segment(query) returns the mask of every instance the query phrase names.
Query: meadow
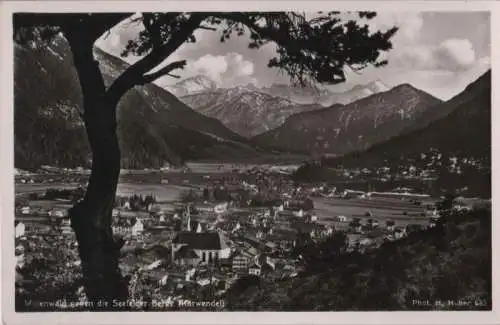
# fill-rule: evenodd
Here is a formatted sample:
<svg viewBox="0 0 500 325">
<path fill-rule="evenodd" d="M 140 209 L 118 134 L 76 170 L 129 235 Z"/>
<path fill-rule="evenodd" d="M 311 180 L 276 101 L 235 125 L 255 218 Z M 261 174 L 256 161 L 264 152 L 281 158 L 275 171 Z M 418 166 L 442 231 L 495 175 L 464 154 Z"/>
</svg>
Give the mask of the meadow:
<svg viewBox="0 0 500 325">
<path fill-rule="evenodd" d="M 316 214 L 319 218 L 321 223 L 330 224 L 336 224 L 335 220 L 337 216 L 345 216 L 348 222 L 354 218 L 359 218 L 363 221 L 370 219 L 376 219 L 381 223 L 387 220 L 394 220 L 397 226 L 403 226 L 409 224 L 428 224 L 429 218 L 421 214 L 425 212 L 425 207 L 417 205 L 409 200 L 404 200 L 392 198 L 351 199 L 331 198 L 314 198 L 314 205 Z"/>
</svg>

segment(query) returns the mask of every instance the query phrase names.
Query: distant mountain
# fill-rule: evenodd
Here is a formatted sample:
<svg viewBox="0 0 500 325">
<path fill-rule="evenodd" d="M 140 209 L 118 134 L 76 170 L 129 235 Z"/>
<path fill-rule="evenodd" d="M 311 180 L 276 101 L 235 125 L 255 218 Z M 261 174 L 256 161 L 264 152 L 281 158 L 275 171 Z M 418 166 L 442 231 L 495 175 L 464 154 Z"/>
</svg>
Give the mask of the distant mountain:
<svg viewBox="0 0 500 325">
<path fill-rule="evenodd" d="M 213 91 L 208 91 L 181 97 L 180 99 L 198 112 L 210 117 L 215 118 L 222 122 L 225 126 L 237 133 L 246 137 L 250 137 L 273 129 L 283 124 L 287 117 L 299 112 L 309 111 L 321 108 L 320 104 L 298 104 L 287 99 L 275 96 L 256 90 L 255 86 L 239 86 L 232 88 L 220 88 Z"/>
<path fill-rule="evenodd" d="M 217 119 L 230 129 L 245 137 L 252 137 L 274 129 L 283 124 L 288 117 L 294 114 L 316 110 L 335 103 L 341 103 L 346 104 L 373 94 L 385 91 L 389 89 L 385 84 L 378 80 L 365 85 L 358 85 L 343 93 L 334 93 L 321 86 L 316 86 L 309 84 L 302 86 L 296 86 L 284 84 L 275 84 L 265 87 L 259 87 L 252 83 L 242 86 L 237 86 L 230 88 L 220 88 L 216 82 L 205 76 L 199 75 L 181 81 L 173 85 L 163 87 L 176 95 L 185 103 L 203 115 Z"/>
<path fill-rule="evenodd" d="M 49 46 L 21 46 L 16 44 L 14 49 L 15 59 L 14 88 L 15 107 L 14 111 L 15 155 L 15 166 L 19 168 L 35 168 L 43 164 L 54 164 L 68 166 L 87 165 L 89 156 L 89 148 L 84 128 L 78 113 L 82 106 L 82 101 L 78 79 L 67 42 L 62 38 L 58 38 Z M 139 168 L 160 166 L 169 161 L 175 161 L 232 157 L 244 157 L 259 155 L 259 152 L 249 145 L 244 138 L 226 128 L 221 122 L 197 113 L 180 101 L 175 96 L 154 84 L 133 88 L 120 101 L 118 113 L 118 132 L 122 154 L 122 168 Z M 96 48 L 95 54 L 107 84 L 127 67 L 127 63 Z"/>
<path fill-rule="evenodd" d="M 443 160 L 453 156 L 463 159 L 471 158 L 487 166 L 491 163 L 491 70 L 482 76 L 453 98 L 446 102 L 442 103 L 421 115 L 416 121 L 418 125 L 411 125 L 403 134 L 383 143 L 374 146 L 364 152 L 353 154 L 337 159 L 333 159 L 329 164 L 340 164 L 348 166 L 375 165 L 380 165 L 388 163 L 397 163 L 401 161 L 423 162 L 429 163 L 438 152 Z M 445 116 L 430 122 L 427 118 L 430 114 L 434 117 L 446 114 Z M 415 130 L 415 127 L 423 127 Z"/>
<path fill-rule="evenodd" d="M 491 197 L 491 71 L 488 71 L 460 93 L 448 101 L 438 105 L 420 115 L 402 134 L 382 143 L 373 146 L 367 150 L 351 153 L 342 157 L 330 159 L 323 159 L 321 166 L 302 166 L 298 174 L 298 178 L 310 180 L 312 174 L 316 180 L 325 180 L 333 177 L 331 171 L 337 167 L 350 168 L 370 168 L 389 167 L 393 173 L 413 165 L 420 170 L 432 171 L 439 177 L 432 186 L 439 190 L 452 191 L 466 188 L 465 193 L 486 197 Z"/>
<path fill-rule="evenodd" d="M 206 92 L 214 91 L 218 88 L 218 84 L 211 79 L 202 75 L 198 75 L 193 77 L 187 78 L 179 82 L 172 85 L 166 86 L 162 86 L 173 94 L 178 97 L 184 96 Z"/>
<path fill-rule="evenodd" d="M 264 143 L 277 147 L 316 154 L 332 154 L 339 155 L 354 151 L 366 149 L 374 144 L 384 141 L 400 133 L 409 126 L 425 112 L 442 101 L 406 83 L 384 92 L 371 95 L 346 105 L 336 104 L 326 108 L 294 115 L 288 118 L 282 126 L 253 138 L 256 143 Z"/>
<path fill-rule="evenodd" d="M 348 104 L 355 101 L 377 93 L 388 91 L 390 88 L 381 81 L 380 80 L 376 80 L 364 85 L 356 85 L 352 88 L 344 92 L 337 92 L 331 91 L 322 86 L 305 85 L 304 87 L 281 84 L 273 84 L 267 87 L 262 87 L 261 91 L 272 95 L 289 99 L 298 103 L 307 104 L 315 103 L 325 106 L 330 106 L 334 104 Z"/>
<path fill-rule="evenodd" d="M 261 87 L 259 91 L 275 96 L 287 99 L 300 104 L 320 104 L 331 97 L 331 92 L 323 87 L 310 84 L 308 84 L 301 86 L 297 86 L 286 84 L 282 84 L 274 83 L 269 86 Z"/>
<path fill-rule="evenodd" d="M 323 100 L 323 103 L 329 102 L 330 105 L 336 103 L 344 104 L 345 105 L 356 101 L 374 94 L 385 92 L 391 89 L 380 80 L 376 80 L 364 85 L 356 85 L 347 91 L 343 92 L 332 93 L 331 97 Z"/>
</svg>

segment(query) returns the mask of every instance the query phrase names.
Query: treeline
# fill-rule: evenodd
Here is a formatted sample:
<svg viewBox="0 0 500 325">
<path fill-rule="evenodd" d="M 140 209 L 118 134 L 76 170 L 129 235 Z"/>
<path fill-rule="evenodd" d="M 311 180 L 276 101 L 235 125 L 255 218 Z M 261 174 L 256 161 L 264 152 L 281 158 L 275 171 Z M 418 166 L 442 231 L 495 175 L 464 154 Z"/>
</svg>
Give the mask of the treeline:
<svg viewBox="0 0 500 325">
<path fill-rule="evenodd" d="M 48 189 L 43 193 L 31 193 L 27 196 L 29 201 L 40 200 L 68 200 L 75 203 L 84 197 L 85 189 L 81 187 L 74 189 Z"/>
<path fill-rule="evenodd" d="M 146 196 L 134 194 L 134 195 L 127 197 L 120 196 L 116 196 L 115 201 L 115 207 L 124 207 L 128 203 L 129 210 L 136 211 L 147 210 L 148 206 L 157 202 L 156 196 L 151 195 L 146 195 Z"/>
</svg>

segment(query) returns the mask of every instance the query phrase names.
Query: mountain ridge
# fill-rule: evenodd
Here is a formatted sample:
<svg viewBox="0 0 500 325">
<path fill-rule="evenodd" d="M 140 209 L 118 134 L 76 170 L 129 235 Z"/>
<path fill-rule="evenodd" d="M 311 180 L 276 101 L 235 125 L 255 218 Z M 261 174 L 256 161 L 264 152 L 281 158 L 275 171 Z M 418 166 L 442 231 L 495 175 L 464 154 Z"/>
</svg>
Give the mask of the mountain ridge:
<svg viewBox="0 0 500 325">
<path fill-rule="evenodd" d="M 82 106 L 82 99 L 77 74 L 73 65 L 71 52 L 65 39 L 60 37 L 48 45 L 27 46 L 15 45 L 14 97 L 15 103 L 14 115 L 15 151 L 15 167 L 31 169 L 44 164 L 55 164 L 69 167 L 89 164 L 90 152 L 85 130 L 79 116 Z M 129 168 L 158 167 L 170 162 L 196 159 L 223 158 L 229 156 L 239 156 L 243 157 L 259 155 L 261 151 L 255 148 L 242 137 L 226 128 L 220 121 L 209 118 L 192 110 L 169 92 L 154 84 L 130 89 L 121 100 L 118 109 L 118 133 L 122 156 L 122 167 Z M 129 65 L 126 62 L 95 47 L 94 52 L 107 84 Z"/>
<path fill-rule="evenodd" d="M 182 101 L 200 113 L 210 117 L 215 118 L 222 122 L 226 127 L 243 136 L 250 137 L 275 128 L 282 124 L 288 116 L 298 112 L 307 111 L 321 108 L 321 106 L 316 104 L 303 105 L 295 103 L 287 99 L 277 97 L 261 92 L 244 87 L 237 86 L 232 88 L 220 88 L 214 91 L 195 94 L 181 97 Z"/>
<path fill-rule="evenodd" d="M 402 168 L 413 166 L 418 170 L 434 174 L 436 178 L 432 183 L 433 190 L 439 192 L 463 189 L 471 196 L 491 197 L 491 69 L 473 82 L 460 93 L 448 101 L 438 105 L 435 109 L 447 115 L 416 126 L 412 125 L 399 135 L 391 138 L 384 142 L 376 144 L 365 150 L 355 151 L 341 157 L 323 158 L 320 166 L 307 164 L 300 168 L 296 177 L 313 181 L 334 179 L 338 176 L 335 171 L 339 168 L 356 169 L 369 168 L 373 170 L 380 168 L 389 168 L 393 174 L 401 172 Z"/>
<path fill-rule="evenodd" d="M 266 143 L 279 147 L 317 154 L 334 154 L 338 155 L 367 148 L 375 143 L 384 141 L 398 134 L 412 123 L 417 116 L 431 107 L 442 101 L 408 84 L 402 84 L 381 93 L 376 93 L 346 105 L 335 104 L 324 109 L 316 110 L 302 114 L 290 116 L 282 126 L 253 138 L 256 143 Z"/>
</svg>

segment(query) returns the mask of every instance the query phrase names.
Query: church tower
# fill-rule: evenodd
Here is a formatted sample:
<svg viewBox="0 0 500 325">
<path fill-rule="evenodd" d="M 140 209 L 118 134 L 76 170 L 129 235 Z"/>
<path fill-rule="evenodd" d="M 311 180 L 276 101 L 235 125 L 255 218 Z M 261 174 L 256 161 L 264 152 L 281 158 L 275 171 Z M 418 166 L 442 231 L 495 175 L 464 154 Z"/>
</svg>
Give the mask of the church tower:
<svg viewBox="0 0 500 325">
<path fill-rule="evenodd" d="M 189 205 L 187 205 L 185 210 L 183 214 L 183 225 L 182 230 L 190 232 L 191 230 L 191 209 Z"/>
</svg>

